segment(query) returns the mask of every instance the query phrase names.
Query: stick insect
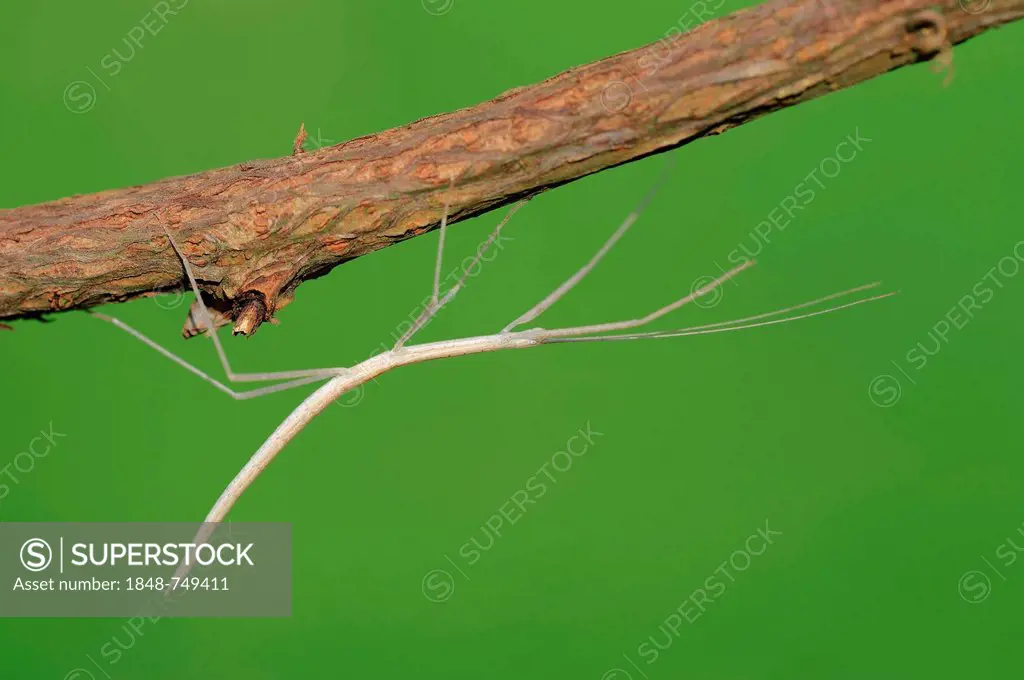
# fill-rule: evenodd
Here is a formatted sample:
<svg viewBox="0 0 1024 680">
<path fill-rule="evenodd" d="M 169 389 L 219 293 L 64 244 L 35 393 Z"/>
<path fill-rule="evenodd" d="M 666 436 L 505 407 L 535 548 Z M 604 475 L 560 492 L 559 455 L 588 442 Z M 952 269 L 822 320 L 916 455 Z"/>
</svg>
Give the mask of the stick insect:
<svg viewBox="0 0 1024 680">
<path fill-rule="evenodd" d="M 302 401 L 271 434 L 225 488 L 205 518 L 194 542 L 205 544 L 242 495 L 290 441 L 317 415 L 342 395 L 395 368 L 433 360 L 501 350 L 530 348 L 557 343 L 622 341 L 684 337 L 757 328 L 810 318 L 893 296 L 896 292 L 861 295 L 843 302 L 827 303 L 868 292 L 881 284 L 874 282 L 779 309 L 733 320 L 661 331 L 635 331 L 706 295 L 756 264 L 749 259 L 706 284 L 666 305 L 637 318 L 589 325 L 549 329 L 537 327 L 517 331 L 547 311 L 586 278 L 638 219 L 659 188 L 656 184 L 588 261 L 548 295 L 497 333 L 418 344 L 407 343 L 462 291 L 468 277 L 512 217 L 529 199 L 515 203 L 478 249 L 477 254 L 458 281 L 442 295 L 440 290 L 441 272 L 450 205 L 446 202 L 440 226 L 430 301 L 409 329 L 398 339 L 393 348 L 353 366 L 264 373 L 238 373 L 232 369 L 187 257 L 165 227 L 169 244 L 180 261 L 197 303 L 198 325 L 212 341 L 226 377 L 230 383 L 273 382 L 277 384 L 238 392 L 116 318 L 93 312 L 96 317 L 113 324 L 234 399 L 248 399 L 316 383 L 325 383 Z M 191 567 L 182 564 L 176 576 L 185 576 Z"/>
</svg>

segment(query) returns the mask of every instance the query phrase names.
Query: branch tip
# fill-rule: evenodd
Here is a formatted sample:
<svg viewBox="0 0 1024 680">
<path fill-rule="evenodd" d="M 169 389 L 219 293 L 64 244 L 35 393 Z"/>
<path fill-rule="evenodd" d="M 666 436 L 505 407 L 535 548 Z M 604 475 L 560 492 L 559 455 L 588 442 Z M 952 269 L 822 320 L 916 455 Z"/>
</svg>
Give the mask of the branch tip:
<svg viewBox="0 0 1024 680">
<path fill-rule="evenodd" d="M 256 297 L 250 297 L 245 302 L 241 303 L 241 307 L 237 313 L 232 331 L 233 335 L 238 335 L 251 336 L 266 319 L 266 307 L 262 301 Z"/>
</svg>

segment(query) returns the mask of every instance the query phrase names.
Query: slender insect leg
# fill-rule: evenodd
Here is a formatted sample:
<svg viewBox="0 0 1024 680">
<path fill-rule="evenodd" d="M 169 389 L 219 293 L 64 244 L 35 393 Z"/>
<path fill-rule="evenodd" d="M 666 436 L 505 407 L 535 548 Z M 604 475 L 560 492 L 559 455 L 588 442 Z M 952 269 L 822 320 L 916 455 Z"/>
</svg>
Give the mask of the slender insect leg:
<svg viewBox="0 0 1024 680">
<path fill-rule="evenodd" d="M 88 312 L 93 316 L 105 321 L 123 330 L 180 366 L 237 400 L 245 400 L 315 383 L 324 381 L 339 374 L 339 372 L 311 375 L 291 380 L 275 385 L 244 391 L 235 391 L 209 375 L 200 369 L 143 334 L 129 325 L 116 318 L 95 312 Z"/>
<path fill-rule="evenodd" d="M 670 169 L 674 166 L 674 161 L 670 159 L 663 168 L 656 183 L 645 195 L 641 201 L 588 262 L 553 291 L 529 310 L 503 328 L 501 332 L 509 332 L 518 327 L 535 319 L 561 299 L 587 276 L 628 231 L 651 202 L 667 179 Z"/>
</svg>

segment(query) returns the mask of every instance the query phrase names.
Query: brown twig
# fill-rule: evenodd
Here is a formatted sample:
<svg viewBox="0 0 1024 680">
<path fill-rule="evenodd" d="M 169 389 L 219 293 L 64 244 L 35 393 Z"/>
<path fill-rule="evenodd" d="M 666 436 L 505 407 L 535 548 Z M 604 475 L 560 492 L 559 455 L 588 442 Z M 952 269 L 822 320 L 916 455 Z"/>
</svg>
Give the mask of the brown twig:
<svg viewBox="0 0 1024 680">
<path fill-rule="evenodd" d="M 948 46 L 1024 16 L 1024 0 L 829 0 L 772 1 L 667 37 L 651 45 L 570 70 L 541 83 L 510 91 L 489 102 L 320 150 L 0 212 L 0 319 L 15 319 L 115 302 L 181 287 L 181 267 L 162 230 L 170 229 L 197 271 L 199 282 L 212 303 L 233 319 L 236 332 L 249 334 L 291 300 L 296 286 L 344 262 L 438 227 L 446 203 L 453 223 L 590 174 L 719 133 L 765 114 L 854 84 L 908 64 L 948 54 Z"/>
<path fill-rule="evenodd" d="M 304 144 L 308 136 L 308 135 L 303 122 L 300 126 L 299 130 L 293 143 L 293 148 L 292 155 L 299 155 L 305 153 Z"/>
</svg>

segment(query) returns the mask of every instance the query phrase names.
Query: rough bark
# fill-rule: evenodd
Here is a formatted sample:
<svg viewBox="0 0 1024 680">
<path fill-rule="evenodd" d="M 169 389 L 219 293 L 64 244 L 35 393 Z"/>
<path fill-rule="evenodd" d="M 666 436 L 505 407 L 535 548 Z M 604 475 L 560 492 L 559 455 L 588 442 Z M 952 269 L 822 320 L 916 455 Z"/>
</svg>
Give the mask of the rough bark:
<svg viewBox="0 0 1024 680">
<path fill-rule="evenodd" d="M 604 169 L 717 134 L 758 117 L 918 61 L 950 56 L 949 46 L 1024 16 L 1024 0 L 803 0 L 795 2 L 774 1 L 703 24 L 683 34 L 678 27 L 656 43 L 564 72 L 539 84 L 507 92 L 488 102 L 313 152 L 251 162 L 148 184 L 0 211 L 0 321 L 88 307 L 180 288 L 184 273 L 163 231 L 168 229 L 182 247 L 215 307 L 247 334 L 292 298 L 296 286 L 342 263 L 435 228 L 448 201 L 455 222 Z"/>
</svg>

